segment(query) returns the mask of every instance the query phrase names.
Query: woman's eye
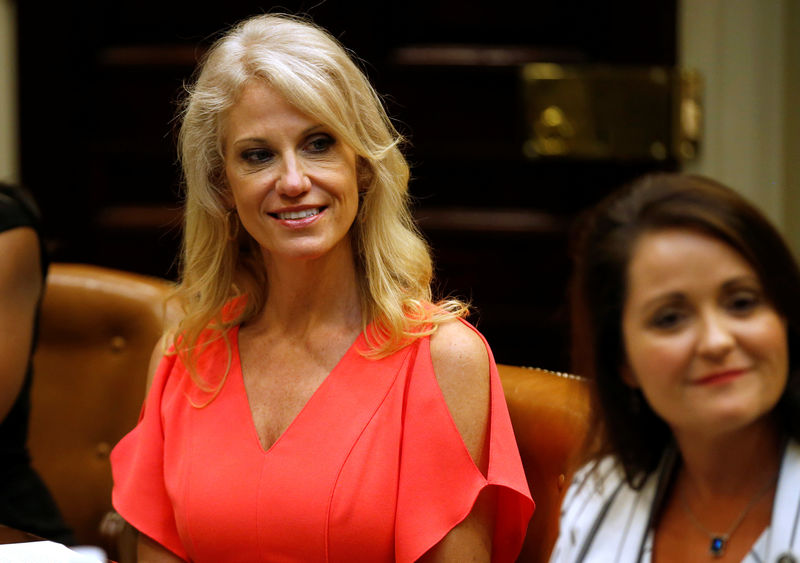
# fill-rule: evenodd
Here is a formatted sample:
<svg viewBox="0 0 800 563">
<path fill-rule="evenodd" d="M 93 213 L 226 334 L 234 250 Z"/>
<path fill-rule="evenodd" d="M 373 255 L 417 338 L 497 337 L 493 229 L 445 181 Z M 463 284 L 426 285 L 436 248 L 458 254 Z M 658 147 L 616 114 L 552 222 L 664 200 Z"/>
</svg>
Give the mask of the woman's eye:
<svg viewBox="0 0 800 563">
<path fill-rule="evenodd" d="M 666 309 L 668 310 L 659 311 L 651 318 L 649 324 L 654 327 L 661 330 L 668 330 L 673 329 L 679 326 L 686 316 L 682 311 L 675 309 Z"/>
<path fill-rule="evenodd" d="M 335 143 L 334 139 L 328 135 L 320 135 L 314 137 L 308 142 L 307 147 L 310 152 L 315 153 L 320 153 L 324 152 L 329 148 Z"/>
<path fill-rule="evenodd" d="M 757 293 L 751 292 L 737 292 L 729 297 L 726 304 L 727 308 L 733 312 L 739 314 L 749 313 L 761 303 L 761 298 Z"/>
<path fill-rule="evenodd" d="M 272 153 L 266 149 L 249 149 L 241 152 L 241 158 L 246 162 L 253 164 L 259 164 L 267 162 L 272 157 Z"/>
</svg>

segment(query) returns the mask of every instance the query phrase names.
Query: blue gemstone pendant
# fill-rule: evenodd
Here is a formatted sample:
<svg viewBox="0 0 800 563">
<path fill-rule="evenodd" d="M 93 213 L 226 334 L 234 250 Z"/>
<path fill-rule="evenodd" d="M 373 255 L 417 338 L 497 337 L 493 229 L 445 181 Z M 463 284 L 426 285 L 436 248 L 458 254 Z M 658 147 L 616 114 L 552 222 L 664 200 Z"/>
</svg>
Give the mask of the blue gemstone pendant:
<svg viewBox="0 0 800 563">
<path fill-rule="evenodd" d="M 725 551 L 727 540 L 724 536 L 715 536 L 711 538 L 710 549 L 710 554 L 714 557 L 722 557 Z"/>
</svg>

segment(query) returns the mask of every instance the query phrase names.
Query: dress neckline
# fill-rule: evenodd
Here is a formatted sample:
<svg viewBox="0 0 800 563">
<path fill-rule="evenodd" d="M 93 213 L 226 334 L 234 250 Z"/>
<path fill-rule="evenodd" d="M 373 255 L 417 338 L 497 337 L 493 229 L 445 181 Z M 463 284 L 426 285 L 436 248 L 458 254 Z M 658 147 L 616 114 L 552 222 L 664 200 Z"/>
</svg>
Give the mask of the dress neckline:
<svg viewBox="0 0 800 563">
<path fill-rule="evenodd" d="M 355 354 L 360 355 L 359 351 L 365 344 L 365 330 L 360 331 L 357 336 L 325 377 L 290 423 L 269 447 L 265 447 L 260 438 L 253 415 L 253 411 L 244 381 L 244 375 L 242 367 L 239 344 L 239 332 L 242 325 L 238 325 L 234 328 L 231 338 L 231 346 L 232 364 L 230 368 L 236 384 L 236 396 L 243 401 L 242 411 L 246 413 L 248 433 L 263 455 L 269 455 L 285 441 L 285 437 L 301 431 L 306 420 L 318 420 L 312 413 L 319 408 L 318 404 L 323 402 L 324 396 L 342 370 L 342 366 Z"/>
</svg>

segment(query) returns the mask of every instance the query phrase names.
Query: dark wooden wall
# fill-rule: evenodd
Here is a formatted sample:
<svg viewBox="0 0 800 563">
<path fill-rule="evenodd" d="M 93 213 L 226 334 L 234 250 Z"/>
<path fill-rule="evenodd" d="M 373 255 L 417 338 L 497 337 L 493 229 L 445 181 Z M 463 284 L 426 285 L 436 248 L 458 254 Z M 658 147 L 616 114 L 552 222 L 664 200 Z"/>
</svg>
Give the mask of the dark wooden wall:
<svg viewBox="0 0 800 563">
<path fill-rule="evenodd" d="M 283 9 L 308 13 L 357 53 L 410 144 L 407 151 L 412 167 L 416 214 L 435 251 L 439 292 L 469 298 L 476 308 L 472 319 L 487 336 L 499 361 L 567 370 L 565 289 L 568 276 L 567 232 L 574 215 L 619 184 L 649 170 L 676 168 L 675 161 L 528 160 L 521 151 L 525 130 L 519 75 L 521 62 L 637 64 L 675 65 L 676 0 L 487 2 L 444 0 L 394 2 L 329 0 L 321 2 L 282 2 Z M 172 278 L 177 275 L 174 263 L 180 235 L 179 175 L 175 162 L 173 118 L 182 83 L 190 77 L 198 54 L 220 29 L 248 15 L 274 9 L 270 3 L 230 0 L 218 3 L 176 2 L 119 2 L 19 3 L 20 83 L 22 177 L 42 206 L 54 260 L 93 263 Z M 462 58 L 454 62 L 451 47 L 459 47 Z M 487 53 L 501 54 L 503 62 L 489 61 Z"/>
</svg>

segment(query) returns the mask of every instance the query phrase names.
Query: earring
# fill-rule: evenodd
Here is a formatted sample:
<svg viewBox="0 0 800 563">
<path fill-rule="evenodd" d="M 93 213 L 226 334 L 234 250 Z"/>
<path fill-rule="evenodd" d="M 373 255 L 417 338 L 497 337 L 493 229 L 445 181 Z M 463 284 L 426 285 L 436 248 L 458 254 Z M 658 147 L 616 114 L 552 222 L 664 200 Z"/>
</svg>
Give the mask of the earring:
<svg viewBox="0 0 800 563">
<path fill-rule="evenodd" d="M 240 221 L 236 212 L 235 209 L 231 209 L 225 214 L 226 232 L 228 233 L 227 240 L 234 241 L 238 239 Z"/>
</svg>

